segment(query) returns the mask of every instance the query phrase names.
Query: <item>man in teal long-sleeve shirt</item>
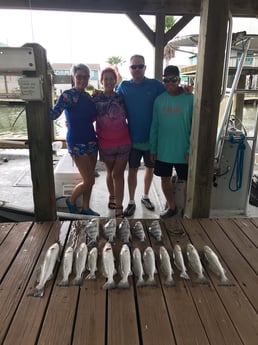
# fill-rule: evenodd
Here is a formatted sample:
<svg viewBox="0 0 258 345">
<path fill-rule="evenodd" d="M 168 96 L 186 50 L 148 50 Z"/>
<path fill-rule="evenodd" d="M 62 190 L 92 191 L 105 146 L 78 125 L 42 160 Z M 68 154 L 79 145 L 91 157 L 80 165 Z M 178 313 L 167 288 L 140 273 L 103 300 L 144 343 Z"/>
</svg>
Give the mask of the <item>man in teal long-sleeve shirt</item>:
<svg viewBox="0 0 258 345">
<path fill-rule="evenodd" d="M 173 172 L 173 168 L 175 168 L 177 175 L 180 180 L 186 181 L 188 173 L 188 159 L 190 144 L 190 139 L 192 122 L 193 104 L 193 93 L 185 93 L 182 87 L 180 87 L 179 67 L 170 65 L 165 68 L 163 81 L 166 89 L 166 91 L 157 97 L 154 103 L 152 123 L 150 133 L 150 146 L 151 158 L 155 163 L 154 174 L 161 177 L 161 184 L 163 192 L 167 201 L 167 209 L 159 215 L 162 218 L 173 217 L 177 212 L 173 194 L 173 186 L 171 177 Z"/>
</svg>

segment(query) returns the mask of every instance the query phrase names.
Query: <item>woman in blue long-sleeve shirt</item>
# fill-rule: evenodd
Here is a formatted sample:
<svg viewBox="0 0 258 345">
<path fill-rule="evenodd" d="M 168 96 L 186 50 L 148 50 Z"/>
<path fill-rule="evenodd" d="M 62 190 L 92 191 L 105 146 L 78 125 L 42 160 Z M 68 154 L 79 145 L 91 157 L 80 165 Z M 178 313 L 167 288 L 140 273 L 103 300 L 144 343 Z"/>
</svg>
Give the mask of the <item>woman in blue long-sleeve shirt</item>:
<svg viewBox="0 0 258 345">
<path fill-rule="evenodd" d="M 72 67 L 72 76 L 74 87 L 62 93 L 53 109 L 51 111 L 51 118 L 54 120 L 58 118 L 62 113 L 64 111 L 66 117 L 67 127 L 67 133 L 66 138 L 68 150 L 72 157 L 82 177 L 82 182 L 76 185 L 72 193 L 71 197 L 66 199 L 67 205 L 71 213 L 78 213 L 78 210 L 76 206 L 76 200 L 82 193 L 83 197 L 83 208 L 81 213 L 88 215 L 99 216 L 99 214 L 91 209 L 89 204 L 90 202 L 91 191 L 95 181 L 95 169 L 98 151 L 97 140 L 93 124 L 96 116 L 96 107 L 89 94 L 84 91 L 86 87 L 90 76 L 90 69 L 85 65 L 79 64 Z"/>
</svg>

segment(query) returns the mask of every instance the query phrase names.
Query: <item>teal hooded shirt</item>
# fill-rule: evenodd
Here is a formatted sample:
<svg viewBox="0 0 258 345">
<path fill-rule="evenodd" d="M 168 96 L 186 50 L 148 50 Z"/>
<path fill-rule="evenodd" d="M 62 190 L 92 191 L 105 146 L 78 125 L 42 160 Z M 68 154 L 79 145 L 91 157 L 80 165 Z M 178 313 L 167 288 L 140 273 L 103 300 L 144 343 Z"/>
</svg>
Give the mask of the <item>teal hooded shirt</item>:
<svg viewBox="0 0 258 345">
<path fill-rule="evenodd" d="M 171 96 L 166 91 L 156 98 L 153 109 L 153 116 L 150 134 L 150 152 L 157 155 L 157 160 L 169 163 L 187 163 L 187 155 L 189 152 L 192 121 L 193 105 L 193 94 L 187 93 L 182 93 L 176 96 Z"/>
</svg>

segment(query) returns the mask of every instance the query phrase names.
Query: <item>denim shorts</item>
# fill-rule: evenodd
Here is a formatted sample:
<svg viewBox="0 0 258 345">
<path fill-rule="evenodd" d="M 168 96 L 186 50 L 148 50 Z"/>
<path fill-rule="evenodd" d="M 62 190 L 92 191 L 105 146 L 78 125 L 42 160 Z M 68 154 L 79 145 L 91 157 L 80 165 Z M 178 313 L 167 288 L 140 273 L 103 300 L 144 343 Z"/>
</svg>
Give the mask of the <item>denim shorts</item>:
<svg viewBox="0 0 258 345">
<path fill-rule="evenodd" d="M 99 151 L 98 150 L 97 142 L 93 141 L 91 141 L 86 144 L 75 144 L 67 143 L 68 151 L 72 156 L 77 155 L 86 155 L 90 156 L 95 154 Z"/>
<path fill-rule="evenodd" d="M 145 151 L 134 148 L 132 148 L 129 157 L 129 168 L 134 168 L 132 169 L 139 168 L 141 164 L 141 160 L 143 157 L 144 165 L 145 166 L 149 168 L 154 168 L 155 164 L 150 160 L 150 151 Z"/>
<path fill-rule="evenodd" d="M 100 148 L 99 151 L 99 157 L 100 161 L 105 162 L 107 161 L 122 160 L 128 161 L 129 156 L 131 148 L 131 144 L 125 144 L 127 145 L 122 145 L 114 147 L 108 148 Z"/>
<path fill-rule="evenodd" d="M 167 177 L 172 176 L 173 170 L 173 168 L 175 168 L 177 175 L 180 180 L 187 181 L 188 171 L 188 164 L 186 163 L 181 164 L 175 163 L 169 163 L 156 160 L 155 165 L 154 173 L 156 176 Z"/>
</svg>

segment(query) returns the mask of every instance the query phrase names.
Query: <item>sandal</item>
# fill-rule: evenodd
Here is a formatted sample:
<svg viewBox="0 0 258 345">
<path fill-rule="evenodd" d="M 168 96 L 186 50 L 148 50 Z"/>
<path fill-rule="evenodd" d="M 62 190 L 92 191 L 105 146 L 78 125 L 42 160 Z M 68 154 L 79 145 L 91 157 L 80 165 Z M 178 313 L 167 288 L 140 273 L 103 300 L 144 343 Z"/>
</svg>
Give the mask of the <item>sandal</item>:
<svg viewBox="0 0 258 345">
<path fill-rule="evenodd" d="M 110 196 L 109 199 L 108 208 L 111 209 L 116 209 L 116 205 L 115 198 L 114 196 Z"/>
<path fill-rule="evenodd" d="M 115 217 L 118 218 L 123 218 L 124 216 L 123 211 L 123 207 L 116 207 L 115 210 L 116 210 L 115 213 Z"/>
</svg>

